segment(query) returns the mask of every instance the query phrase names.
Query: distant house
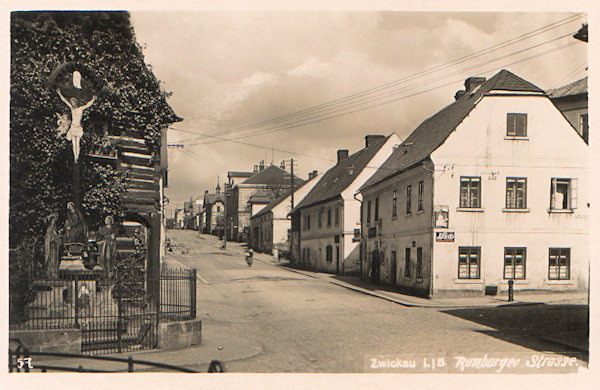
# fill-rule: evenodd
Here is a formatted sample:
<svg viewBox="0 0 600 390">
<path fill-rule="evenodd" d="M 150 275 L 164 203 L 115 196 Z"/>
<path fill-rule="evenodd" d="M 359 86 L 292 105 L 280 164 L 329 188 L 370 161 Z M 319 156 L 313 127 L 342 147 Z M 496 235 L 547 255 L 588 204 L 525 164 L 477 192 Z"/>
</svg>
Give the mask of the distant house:
<svg viewBox="0 0 600 390">
<path fill-rule="evenodd" d="M 362 277 L 376 283 L 386 283 L 406 292 L 427 296 L 490 294 L 507 290 L 510 280 L 514 281 L 514 290 L 587 290 L 589 259 L 589 219 L 588 146 L 540 88 L 504 69 L 489 80 L 479 77 L 466 79 L 465 90 L 457 92 L 455 101 L 421 123 L 360 189 L 363 199 L 362 222 Z"/>
<path fill-rule="evenodd" d="M 247 179 L 234 185 L 231 189 L 231 194 L 227 201 L 227 208 L 226 212 L 227 224 L 227 239 L 240 242 L 247 241 L 249 234 L 249 220 L 252 214 L 252 208 L 257 209 L 264 206 L 286 191 L 291 185 L 291 178 L 289 173 L 277 166 L 272 165 L 267 167 L 258 167 L 259 171 Z M 293 185 L 298 186 L 305 182 L 301 179 L 295 176 Z M 254 195 L 255 197 L 251 203 L 250 201 Z"/>
<path fill-rule="evenodd" d="M 304 198 L 292 211 L 292 233 L 299 243 L 293 245 L 298 251 L 292 254 L 292 261 L 318 271 L 337 273 L 358 273 L 360 269 L 359 261 L 360 221 L 361 201 L 354 196 L 361 185 L 373 175 L 379 166 L 385 161 L 400 142 L 400 138 L 395 134 L 386 137 L 382 135 L 369 135 L 365 137 L 365 147 L 348 157 L 348 150 L 338 150 L 337 163 L 325 173 Z"/>
<path fill-rule="evenodd" d="M 288 215 L 292 208 L 291 197 L 291 188 L 269 204 L 253 214 L 250 220 L 250 238 L 248 242 L 250 247 L 257 252 L 271 253 L 276 257 L 279 253 L 290 254 L 290 239 L 289 235 L 291 228 L 291 219 Z M 309 174 L 309 180 L 297 188 L 294 188 L 294 202 L 299 203 L 312 189 L 317 182 L 317 172 L 314 171 Z"/>
<path fill-rule="evenodd" d="M 176 209 L 175 212 L 175 229 L 183 229 L 184 227 L 184 219 L 185 213 L 183 209 Z"/>
<path fill-rule="evenodd" d="M 204 233 L 215 235 L 219 235 L 223 233 L 224 225 L 225 203 L 225 194 L 221 193 L 219 184 L 218 183 L 215 189 L 215 193 L 209 193 L 205 191 L 203 203 L 204 205 Z"/>
<path fill-rule="evenodd" d="M 556 107 L 562 112 L 569 122 L 577 131 L 587 143 L 589 138 L 588 111 L 588 76 L 567 85 L 547 91 L 547 94 Z"/>
</svg>

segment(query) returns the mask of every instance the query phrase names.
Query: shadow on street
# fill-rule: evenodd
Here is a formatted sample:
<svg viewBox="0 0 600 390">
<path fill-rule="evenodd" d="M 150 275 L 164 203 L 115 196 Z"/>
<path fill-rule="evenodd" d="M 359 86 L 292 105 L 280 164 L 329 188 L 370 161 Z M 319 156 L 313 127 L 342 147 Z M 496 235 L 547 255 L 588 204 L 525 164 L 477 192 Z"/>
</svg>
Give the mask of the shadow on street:
<svg viewBox="0 0 600 390">
<path fill-rule="evenodd" d="M 477 330 L 481 333 L 538 351 L 546 351 L 564 354 L 579 353 L 584 361 L 588 362 L 589 348 L 589 305 L 560 304 L 523 304 L 506 305 L 490 308 L 474 308 L 445 310 L 441 312 L 486 326 L 495 330 Z"/>
</svg>

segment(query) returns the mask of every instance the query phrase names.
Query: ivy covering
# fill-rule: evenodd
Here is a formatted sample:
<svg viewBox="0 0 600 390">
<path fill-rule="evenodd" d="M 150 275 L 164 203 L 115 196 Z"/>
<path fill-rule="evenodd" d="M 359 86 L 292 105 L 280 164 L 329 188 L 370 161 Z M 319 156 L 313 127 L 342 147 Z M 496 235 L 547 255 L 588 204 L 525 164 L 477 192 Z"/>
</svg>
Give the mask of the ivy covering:
<svg viewBox="0 0 600 390">
<path fill-rule="evenodd" d="M 57 114 L 69 113 L 68 108 L 59 98 L 49 78 L 55 69 L 66 63 L 79 64 L 93 74 L 95 95 L 99 98 L 90 108 L 85 110 L 82 122 L 84 133 L 81 142 L 81 156 L 101 147 L 99 138 L 92 134 L 97 118 L 107 118 L 112 134 L 126 133 L 145 139 L 146 143 L 155 154 L 159 153 L 162 129 L 169 124 L 180 120 L 167 103 L 168 93 L 161 89 L 160 83 L 144 60 L 142 49 L 136 40 L 127 12 L 12 12 L 11 18 L 10 185 L 10 246 L 15 249 L 28 237 L 43 237 L 45 230 L 44 217 L 55 211 L 60 215 L 58 226 L 62 226 L 66 212 L 65 206 L 72 198 L 72 175 L 73 157 L 71 143 L 62 136 L 58 136 Z M 109 167 L 84 157 L 80 160 L 81 180 L 81 211 L 91 227 L 98 226 L 106 215 L 123 216 L 122 196 L 127 189 L 127 183 L 121 175 Z M 89 75 L 81 71 L 84 78 Z"/>
</svg>

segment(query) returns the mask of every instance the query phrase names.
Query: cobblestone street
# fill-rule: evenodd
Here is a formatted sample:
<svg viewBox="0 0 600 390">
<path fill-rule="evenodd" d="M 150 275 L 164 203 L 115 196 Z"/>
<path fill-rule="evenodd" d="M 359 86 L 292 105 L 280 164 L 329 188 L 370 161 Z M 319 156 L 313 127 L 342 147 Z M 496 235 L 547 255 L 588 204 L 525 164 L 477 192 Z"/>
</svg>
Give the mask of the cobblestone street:
<svg viewBox="0 0 600 390">
<path fill-rule="evenodd" d="M 257 255 L 252 268 L 246 265 L 243 255 L 243 247 L 236 243 L 228 243 L 226 251 L 220 250 L 217 238 L 190 231 L 172 230 L 167 233 L 174 245 L 174 252 L 168 256 L 168 267 L 195 267 L 198 272 L 198 317 L 203 320 L 203 352 L 215 358 L 224 358 L 228 371 L 237 372 L 363 372 L 365 356 L 434 353 L 568 351 L 564 346 L 541 340 L 543 326 L 530 325 L 522 329 L 522 321 L 531 322 L 531 318 L 523 315 L 532 308 L 542 323 L 550 318 L 558 319 L 551 327 L 553 332 L 560 331 L 562 318 L 571 327 L 587 322 L 587 305 L 541 305 L 479 309 L 448 310 L 405 306 L 343 288 L 278 266 L 271 261 L 260 260 L 266 255 Z M 207 366 L 206 362 L 198 363 L 189 367 L 204 371 Z M 511 317 L 513 322 L 506 333 L 502 331 Z"/>
</svg>

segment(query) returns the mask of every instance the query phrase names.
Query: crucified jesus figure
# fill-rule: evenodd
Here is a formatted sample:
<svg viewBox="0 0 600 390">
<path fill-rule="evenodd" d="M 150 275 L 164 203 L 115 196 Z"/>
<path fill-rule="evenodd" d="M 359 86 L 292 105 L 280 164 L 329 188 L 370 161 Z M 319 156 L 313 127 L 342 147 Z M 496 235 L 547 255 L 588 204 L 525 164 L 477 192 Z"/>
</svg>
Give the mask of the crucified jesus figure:
<svg viewBox="0 0 600 390">
<path fill-rule="evenodd" d="M 61 93 L 60 89 L 56 89 L 57 92 L 62 101 L 68 106 L 71 111 L 71 122 L 70 127 L 66 135 L 66 139 L 72 142 L 74 158 L 76 163 L 78 160 L 80 149 L 80 140 L 83 134 L 81 122 L 84 110 L 92 106 L 97 97 L 94 95 L 92 99 L 84 105 L 78 107 L 78 100 L 74 97 L 68 100 Z"/>
</svg>

